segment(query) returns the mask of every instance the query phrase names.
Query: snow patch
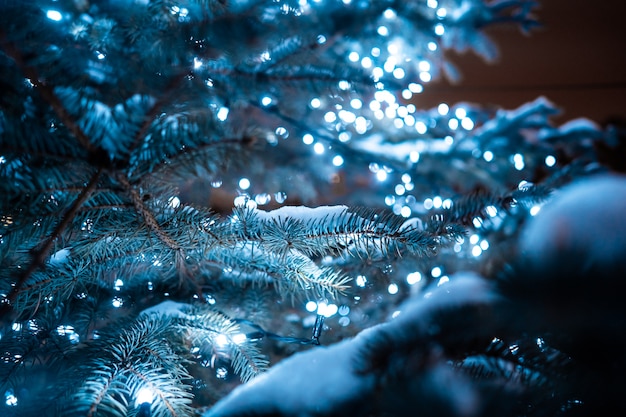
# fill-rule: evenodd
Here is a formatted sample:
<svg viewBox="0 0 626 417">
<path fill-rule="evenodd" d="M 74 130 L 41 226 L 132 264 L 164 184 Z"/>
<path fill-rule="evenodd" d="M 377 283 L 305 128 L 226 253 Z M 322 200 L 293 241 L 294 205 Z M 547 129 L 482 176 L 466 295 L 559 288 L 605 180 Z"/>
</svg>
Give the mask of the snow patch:
<svg viewBox="0 0 626 417">
<path fill-rule="evenodd" d="M 463 378 L 453 377 L 452 372 L 443 358 L 413 377 L 414 384 L 390 380 L 378 363 L 367 363 L 372 349 L 383 347 L 396 355 L 421 349 L 415 343 L 416 338 L 427 337 L 428 327 L 424 322 L 441 309 L 476 303 L 490 303 L 497 298 L 490 286 L 481 278 L 471 273 L 461 273 L 452 277 L 448 285 L 434 289 L 430 297 L 413 297 L 403 305 L 402 314 L 393 320 L 365 330 L 352 339 L 348 339 L 328 347 L 320 347 L 296 354 L 280 362 L 268 371 L 247 384 L 239 386 L 205 413 L 203 417 L 231 417 L 245 415 L 283 415 L 307 417 L 318 415 L 364 415 L 386 403 L 380 397 L 396 401 L 403 396 L 402 400 L 424 407 L 423 400 L 441 407 L 450 407 L 465 415 L 471 415 L 477 406 L 477 393 Z M 404 393 L 396 393 L 397 384 L 407 385 Z M 429 391 L 427 396 L 424 389 Z"/>
</svg>

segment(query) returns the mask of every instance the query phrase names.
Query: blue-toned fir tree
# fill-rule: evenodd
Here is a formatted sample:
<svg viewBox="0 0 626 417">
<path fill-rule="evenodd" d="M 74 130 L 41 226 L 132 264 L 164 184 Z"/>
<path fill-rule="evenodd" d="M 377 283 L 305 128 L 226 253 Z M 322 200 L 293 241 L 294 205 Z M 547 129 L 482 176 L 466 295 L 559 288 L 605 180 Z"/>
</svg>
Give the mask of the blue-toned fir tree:
<svg viewBox="0 0 626 417">
<path fill-rule="evenodd" d="M 419 107 L 419 94 L 435 78 L 457 74 L 443 52 L 470 49 L 490 60 L 496 51 L 483 29 L 494 24 L 513 25 L 527 32 L 537 25 L 531 0 L 5 0 L 0 5 L 0 414 L 4 416 L 570 416 L 624 413 L 626 310 L 620 281 L 626 276 L 626 188 L 619 154 L 624 148 L 621 132 L 578 120 L 556 127 L 549 118 L 559 110 L 543 97 L 516 109 L 488 109 L 471 103 L 444 103 L 433 109 Z"/>
</svg>

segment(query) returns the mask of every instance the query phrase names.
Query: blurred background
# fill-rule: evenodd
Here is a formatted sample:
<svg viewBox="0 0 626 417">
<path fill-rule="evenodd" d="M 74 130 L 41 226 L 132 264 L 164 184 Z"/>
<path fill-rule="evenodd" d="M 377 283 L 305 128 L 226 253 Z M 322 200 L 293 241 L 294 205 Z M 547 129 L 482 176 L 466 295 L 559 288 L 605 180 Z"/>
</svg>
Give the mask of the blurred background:
<svg viewBox="0 0 626 417">
<path fill-rule="evenodd" d="M 543 26 L 532 31 L 528 36 L 513 27 L 497 26 L 489 28 L 488 32 L 498 47 L 500 53 L 497 61 L 487 64 L 473 53 L 461 54 L 451 51 L 447 55 L 460 72 L 461 79 L 455 83 L 442 79 L 431 83 L 416 99 L 417 108 L 431 108 L 442 102 L 453 104 L 461 101 L 512 109 L 543 95 L 562 109 L 562 113 L 553 119 L 557 125 L 582 116 L 602 125 L 609 123 L 625 126 L 626 116 L 626 2 L 622 0 L 540 0 L 536 15 Z"/>
</svg>

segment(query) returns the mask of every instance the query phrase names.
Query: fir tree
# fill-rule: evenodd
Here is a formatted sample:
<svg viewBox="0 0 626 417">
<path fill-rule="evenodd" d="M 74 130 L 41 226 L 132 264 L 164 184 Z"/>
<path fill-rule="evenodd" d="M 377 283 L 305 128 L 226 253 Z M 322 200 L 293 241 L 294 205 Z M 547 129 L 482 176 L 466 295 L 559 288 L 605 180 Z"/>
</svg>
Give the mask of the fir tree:
<svg viewBox="0 0 626 417">
<path fill-rule="evenodd" d="M 6 0 L 1 2 L 0 27 L 0 414 L 8 416 L 332 416 L 487 415 L 542 416 L 598 415 L 626 408 L 620 398 L 623 387 L 626 315 L 620 281 L 626 274 L 625 183 L 618 166 L 606 163 L 605 152 L 620 149 L 620 133 L 579 119 L 558 127 L 550 122 L 559 109 L 542 97 L 515 110 L 491 109 L 465 103 L 420 110 L 413 99 L 434 78 L 457 74 L 443 51 L 471 49 L 490 61 L 497 51 L 483 30 L 493 24 L 513 25 L 528 33 L 537 25 L 532 0 L 426 0 Z"/>
</svg>

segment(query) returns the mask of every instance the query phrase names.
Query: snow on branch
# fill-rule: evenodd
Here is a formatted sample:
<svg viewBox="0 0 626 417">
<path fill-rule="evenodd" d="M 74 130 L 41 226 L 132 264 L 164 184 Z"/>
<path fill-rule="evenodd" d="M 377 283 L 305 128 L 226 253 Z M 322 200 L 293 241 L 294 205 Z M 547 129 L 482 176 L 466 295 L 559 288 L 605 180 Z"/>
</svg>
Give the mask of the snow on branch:
<svg viewBox="0 0 626 417">
<path fill-rule="evenodd" d="M 406 302 L 397 318 L 364 331 L 352 339 L 342 341 L 332 346 L 315 348 L 283 360 L 251 383 L 239 387 L 204 414 L 204 417 L 231 417 L 249 415 L 311 416 L 316 415 L 364 415 L 375 412 L 395 411 L 410 404 L 419 415 L 419 410 L 463 411 L 463 415 L 472 415 L 479 406 L 477 392 L 464 377 L 454 376 L 454 369 L 448 365 L 444 352 L 446 346 L 463 340 L 470 331 L 466 326 L 469 320 L 461 320 L 455 333 L 445 333 L 437 329 L 437 316 L 443 312 L 472 310 L 471 319 L 483 318 L 491 305 L 499 298 L 487 283 L 473 274 L 465 273 L 457 276 L 447 284 L 432 291 L 427 298 L 416 297 Z M 472 333 L 482 323 L 474 323 Z"/>
</svg>

